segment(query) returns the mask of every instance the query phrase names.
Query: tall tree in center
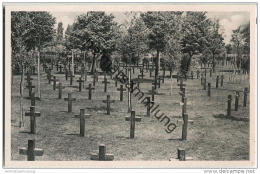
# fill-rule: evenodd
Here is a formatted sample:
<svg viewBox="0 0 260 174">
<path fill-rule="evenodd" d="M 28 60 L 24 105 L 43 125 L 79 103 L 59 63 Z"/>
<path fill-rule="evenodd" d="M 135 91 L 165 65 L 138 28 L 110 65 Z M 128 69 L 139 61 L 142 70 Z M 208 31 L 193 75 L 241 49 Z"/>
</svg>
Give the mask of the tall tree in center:
<svg viewBox="0 0 260 174">
<path fill-rule="evenodd" d="M 104 12 L 94 11 L 96 12 L 92 11 L 85 14 L 81 14 L 83 15 L 78 16 L 74 24 L 73 25 L 72 32 L 69 37 L 73 37 L 78 42 L 74 44 L 74 46 L 82 51 L 91 51 L 93 55 L 92 61 L 91 72 L 94 72 L 96 69 L 96 61 L 99 56 L 104 53 L 108 54 L 115 50 L 116 40 L 118 36 L 117 28 L 117 23 L 113 21 L 114 17 L 112 14 L 107 14 Z"/>
</svg>

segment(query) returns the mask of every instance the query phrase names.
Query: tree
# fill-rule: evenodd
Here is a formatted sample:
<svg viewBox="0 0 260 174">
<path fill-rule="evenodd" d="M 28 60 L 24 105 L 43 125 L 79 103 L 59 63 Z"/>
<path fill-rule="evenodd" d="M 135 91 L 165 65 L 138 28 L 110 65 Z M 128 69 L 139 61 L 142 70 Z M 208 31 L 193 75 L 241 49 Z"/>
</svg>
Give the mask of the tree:
<svg viewBox="0 0 260 174">
<path fill-rule="evenodd" d="M 187 73 L 189 69 L 192 57 L 194 54 L 198 54 L 203 52 L 203 51 L 209 47 L 208 36 L 210 26 L 211 22 L 210 21 L 207 17 L 205 12 L 195 12 L 187 11 L 182 24 L 182 31 L 181 29 L 182 35 L 181 41 L 182 53 L 184 54 L 188 54 L 189 58 L 187 59 L 185 55 L 185 60 L 187 60 L 187 64 L 185 61 L 184 73 Z"/>
<path fill-rule="evenodd" d="M 245 40 L 241 32 L 241 27 L 240 25 L 237 29 L 233 30 L 232 38 L 231 39 L 231 43 L 233 46 L 235 50 L 236 54 L 236 66 L 239 70 L 241 62 L 241 58 L 243 51 L 243 47 L 245 43 Z"/>
<path fill-rule="evenodd" d="M 96 12 L 92 11 L 85 14 L 79 15 L 76 20 L 74 24 L 73 23 L 72 31 L 69 35 L 68 38 L 73 44 L 74 48 L 78 48 L 82 51 L 91 51 L 93 55 L 93 59 L 92 63 L 91 72 L 94 72 L 96 69 L 96 58 L 104 52 L 106 52 L 106 54 L 110 54 L 115 50 L 116 40 L 118 37 L 118 28 L 117 23 L 113 21 L 114 16 L 112 14 L 108 15 L 103 12 Z"/>
<path fill-rule="evenodd" d="M 53 35 L 54 37 L 55 32 L 54 28 L 55 20 L 50 13 L 42 11 L 34 11 L 32 12 L 26 12 L 26 17 L 25 32 L 23 36 L 24 43 L 26 48 L 28 51 L 32 50 L 36 51 L 38 55 L 37 54 L 38 73 L 37 71 L 38 77 L 38 92 L 38 97 L 41 98 L 40 85 L 40 57 L 41 47 L 42 47 L 47 43 L 53 40 Z"/>
<path fill-rule="evenodd" d="M 64 31 L 63 27 L 63 23 L 61 22 L 58 23 L 57 36 L 57 43 L 61 43 L 63 39 L 63 29 Z"/>
<path fill-rule="evenodd" d="M 208 40 L 209 45 L 208 47 L 212 55 L 211 58 L 213 58 L 209 61 L 212 63 L 212 68 L 214 73 L 215 71 L 215 63 L 216 65 L 215 59 L 220 57 L 218 56 L 221 55 L 223 53 L 224 45 L 225 45 L 223 41 L 224 41 L 224 39 L 219 29 L 220 29 L 219 21 L 218 20 L 214 20 L 211 24 L 208 37 L 209 37 Z"/>
<path fill-rule="evenodd" d="M 145 25 L 141 18 L 133 18 L 131 22 L 131 24 L 127 30 L 127 32 L 122 38 L 120 46 L 120 50 L 122 55 L 122 60 L 127 63 L 137 63 L 140 59 L 141 56 L 144 56 L 148 49 L 146 41 L 147 40 L 148 30 Z"/>
<path fill-rule="evenodd" d="M 143 13 L 140 15 L 146 26 L 149 30 L 148 39 L 148 45 L 151 50 L 155 50 L 156 52 L 156 59 L 155 78 L 157 78 L 158 77 L 160 64 L 160 54 L 164 51 L 167 44 L 168 39 L 167 41 L 169 35 L 174 34 L 176 31 L 175 25 L 179 25 L 176 22 L 176 18 L 177 18 L 182 15 L 182 12 L 164 11 L 152 11 L 154 12 L 149 11 L 145 13 Z"/>
<path fill-rule="evenodd" d="M 26 68 L 30 70 L 35 64 L 34 53 L 35 46 L 40 47 L 41 44 L 45 42 L 50 35 L 46 36 L 46 34 L 50 34 L 48 29 L 50 26 L 42 25 L 45 23 L 43 19 L 46 16 L 47 12 L 30 12 L 21 11 L 17 12 L 11 12 L 11 36 L 12 58 L 12 66 L 17 65 L 21 71 L 20 92 L 20 127 L 23 122 L 23 99 L 24 79 L 24 75 Z M 39 58 L 38 60 L 38 78 L 39 76 Z M 47 20 L 48 25 L 50 24 L 47 17 Z M 42 34 L 45 36 L 41 37 L 41 35 Z M 41 16 L 43 13 L 43 18 Z M 43 42 L 38 42 L 41 41 Z"/>
</svg>

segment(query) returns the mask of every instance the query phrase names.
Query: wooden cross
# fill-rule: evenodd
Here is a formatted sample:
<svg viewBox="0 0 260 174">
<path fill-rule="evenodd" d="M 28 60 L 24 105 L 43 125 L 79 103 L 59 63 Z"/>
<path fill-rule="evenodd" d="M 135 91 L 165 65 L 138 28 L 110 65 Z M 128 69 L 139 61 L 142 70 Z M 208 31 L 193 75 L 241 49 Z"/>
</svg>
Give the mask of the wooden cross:
<svg viewBox="0 0 260 174">
<path fill-rule="evenodd" d="M 98 75 L 99 75 L 97 71 L 94 72 L 94 77 L 98 83 Z"/>
<path fill-rule="evenodd" d="M 132 92 L 135 84 L 136 84 L 132 79 L 130 82 L 130 89 Z"/>
<path fill-rule="evenodd" d="M 155 81 L 151 84 L 153 85 L 155 90 L 157 89 L 157 87 L 158 81 L 156 77 L 155 76 Z"/>
<path fill-rule="evenodd" d="M 27 161 L 35 161 L 35 156 L 42 156 L 44 152 L 42 149 L 36 148 L 35 147 L 35 140 L 28 140 L 28 146 L 26 149 L 25 147 L 19 148 L 19 154 L 23 155 L 27 155 Z"/>
<path fill-rule="evenodd" d="M 231 108 L 232 96 L 230 95 L 228 95 L 228 98 L 227 103 L 228 101 L 227 110 L 227 117 L 231 117 Z"/>
<path fill-rule="evenodd" d="M 79 80 L 76 81 L 79 83 L 79 92 L 81 92 L 82 88 L 82 83 L 84 83 L 84 79 L 83 81 L 81 77 L 80 76 Z"/>
<path fill-rule="evenodd" d="M 71 93 L 68 93 L 68 98 L 64 98 L 65 101 L 68 101 L 68 112 L 72 112 L 72 101 L 76 101 L 76 98 L 72 98 L 71 95 Z"/>
<path fill-rule="evenodd" d="M 151 109 L 150 104 L 152 103 L 150 99 L 150 97 L 146 97 L 146 103 L 147 107 L 146 105 L 147 109 L 147 117 L 150 117 L 150 107 Z"/>
<path fill-rule="evenodd" d="M 142 80 L 144 76 L 143 69 L 144 68 L 140 68 L 140 71 L 141 75 L 140 75 L 142 78 Z"/>
<path fill-rule="evenodd" d="M 48 82 L 50 85 L 52 75 L 51 74 L 51 70 L 48 70 L 47 75 Z"/>
<path fill-rule="evenodd" d="M 249 94 L 248 88 L 244 88 L 244 94 L 243 107 L 246 107 L 247 102 L 247 98 L 248 92 Z"/>
<path fill-rule="evenodd" d="M 30 98 L 31 98 L 31 106 L 35 106 L 35 98 L 36 100 L 35 93 L 33 91 Z"/>
<path fill-rule="evenodd" d="M 93 86 L 95 86 L 96 81 L 98 78 L 97 79 L 98 76 L 96 72 L 93 74 Z"/>
<path fill-rule="evenodd" d="M 92 84 L 89 84 L 89 87 L 85 89 L 88 89 L 89 91 L 88 99 L 91 100 L 92 96 L 92 90 L 96 89 L 94 88 L 92 88 Z"/>
<path fill-rule="evenodd" d="M 56 76 L 53 76 L 53 79 L 50 80 L 53 81 L 53 90 L 56 90 L 56 83 L 58 80 L 57 81 Z"/>
<path fill-rule="evenodd" d="M 66 68 L 65 72 L 65 76 L 66 82 L 68 80 L 68 76 L 69 72 Z"/>
<path fill-rule="evenodd" d="M 62 68 L 63 68 L 60 64 L 59 66 L 59 72 L 62 73 Z"/>
<path fill-rule="evenodd" d="M 80 115 L 75 115 L 76 118 L 78 118 L 79 116 L 80 120 L 80 136 L 84 137 L 85 135 L 85 117 L 88 117 L 92 115 L 88 114 L 85 114 L 85 109 L 80 109 Z"/>
<path fill-rule="evenodd" d="M 223 85 L 224 75 L 221 75 L 221 87 L 223 87 Z"/>
<path fill-rule="evenodd" d="M 162 77 L 158 77 L 157 81 L 158 79 L 158 83 L 156 84 L 158 84 L 158 88 L 160 88 L 160 84 L 162 79 L 160 78 Z"/>
<path fill-rule="evenodd" d="M 123 85 L 120 85 L 120 88 L 117 88 L 117 91 L 120 91 L 120 101 L 123 101 L 123 91 L 125 91 L 127 90 L 123 88 Z"/>
<path fill-rule="evenodd" d="M 211 83 L 208 83 L 208 95 L 210 98 L 211 94 Z"/>
<path fill-rule="evenodd" d="M 62 97 L 62 89 L 63 89 L 66 87 L 62 87 L 62 83 L 60 81 L 59 84 L 58 88 L 59 90 L 58 95 L 58 99 L 61 99 Z"/>
<path fill-rule="evenodd" d="M 40 117 L 41 114 L 39 112 L 35 112 L 35 106 L 31 106 L 30 109 L 30 111 L 29 112 L 25 112 L 25 116 L 30 116 L 30 132 L 31 134 L 35 134 L 36 132 L 36 117 Z"/>
<path fill-rule="evenodd" d="M 180 86 L 180 90 L 182 91 L 183 87 L 187 85 L 183 83 L 183 79 L 181 79 L 180 82 L 181 83 L 177 85 Z"/>
<path fill-rule="evenodd" d="M 135 135 L 135 122 L 140 122 L 141 121 L 141 117 L 136 117 L 135 115 L 135 111 L 131 111 L 131 117 L 125 117 L 125 121 L 130 121 L 130 138 L 133 139 Z"/>
<path fill-rule="evenodd" d="M 27 80 L 28 85 L 31 81 L 32 80 L 34 79 L 30 77 L 30 73 L 27 73 L 27 76 L 25 80 Z"/>
<path fill-rule="evenodd" d="M 54 66 L 56 66 L 56 71 L 60 70 L 59 69 L 59 64 L 58 63 Z"/>
<path fill-rule="evenodd" d="M 199 79 L 199 76 L 200 72 L 201 71 L 197 70 L 197 79 Z"/>
<path fill-rule="evenodd" d="M 216 88 L 218 88 L 219 80 L 219 76 L 217 76 L 216 79 Z"/>
<path fill-rule="evenodd" d="M 110 104 L 116 102 L 114 100 L 110 100 L 110 95 L 107 95 L 107 100 L 102 100 L 104 101 L 102 102 L 107 104 L 107 115 L 110 115 L 110 109 L 111 111 Z"/>
<path fill-rule="evenodd" d="M 240 94 L 239 96 L 239 91 L 236 91 L 235 100 L 235 111 L 238 111 L 239 98 Z"/>
<path fill-rule="evenodd" d="M 152 101 L 150 102 L 154 102 L 155 100 L 154 96 L 156 93 L 155 88 L 156 87 L 152 86 L 152 92 L 151 90 L 152 97 Z"/>
<path fill-rule="evenodd" d="M 181 148 L 177 148 L 177 158 L 170 158 L 170 161 L 178 161 L 176 160 L 181 161 L 189 161 L 194 159 L 191 157 L 186 157 L 185 149 Z"/>
<path fill-rule="evenodd" d="M 107 78 L 104 78 L 104 81 L 101 82 L 104 84 L 104 92 L 107 92 L 107 84 L 111 83 L 108 81 L 107 82 Z"/>
<path fill-rule="evenodd" d="M 188 123 L 188 114 L 184 113 L 183 115 L 183 119 L 182 134 L 182 140 L 186 140 L 187 138 Z"/>
<path fill-rule="evenodd" d="M 106 161 L 113 161 L 114 159 L 114 155 L 112 154 L 106 154 L 106 146 L 104 144 L 100 144 L 99 147 L 99 152 L 97 153 L 91 153 L 91 160 Z"/>
<path fill-rule="evenodd" d="M 70 85 L 73 85 L 73 77 L 75 77 L 71 71 L 70 71 L 69 75 L 70 79 Z"/>
<path fill-rule="evenodd" d="M 25 87 L 29 89 L 29 97 L 31 97 L 33 87 L 34 88 L 36 87 L 32 85 L 32 82 L 29 82 L 27 86 Z"/>
</svg>

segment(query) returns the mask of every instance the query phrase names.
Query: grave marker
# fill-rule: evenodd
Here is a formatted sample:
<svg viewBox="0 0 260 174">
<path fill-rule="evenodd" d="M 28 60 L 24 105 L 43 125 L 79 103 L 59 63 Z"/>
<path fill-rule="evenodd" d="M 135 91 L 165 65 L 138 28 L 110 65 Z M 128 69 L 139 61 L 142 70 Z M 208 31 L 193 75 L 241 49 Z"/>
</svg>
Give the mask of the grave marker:
<svg viewBox="0 0 260 174">
<path fill-rule="evenodd" d="M 69 76 L 70 78 L 70 85 L 73 85 L 73 78 L 75 77 L 71 71 L 70 72 Z"/>
<path fill-rule="evenodd" d="M 183 87 L 187 85 L 183 83 L 183 79 L 181 79 L 180 82 L 181 83 L 177 85 L 180 86 L 180 91 L 182 91 Z"/>
<path fill-rule="evenodd" d="M 187 135 L 188 123 L 188 114 L 184 113 L 183 115 L 183 119 L 182 134 L 182 140 L 186 140 L 187 139 Z"/>
<path fill-rule="evenodd" d="M 53 90 L 56 90 L 56 83 L 58 80 L 57 81 L 56 76 L 53 76 L 53 79 L 50 80 L 53 81 Z"/>
<path fill-rule="evenodd" d="M 235 111 L 238 111 L 239 98 L 240 94 L 239 96 L 239 91 L 236 91 L 235 102 Z"/>
<path fill-rule="evenodd" d="M 35 161 L 35 156 L 42 156 L 44 152 L 42 149 L 36 148 L 35 147 L 35 140 L 28 140 L 28 146 L 26 149 L 25 147 L 19 148 L 19 154 L 23 155 L 27 155 L 27 161 Z"/>
<path fill-rule="evenodd" d="M 243 106 L 246 107 L 247 103 L 247 95 L 249 91 L 248 92 L 248 88 L 244 88 L 244 95 Z"/>
<path fill-rule="evenodd" d="M 227 117 L 230 117 L 231 115 L 231 108 L 232 96 L 230 95 L 228 95 L 228 98 L 227 103 L 228 101 L 227 110 Z"/>
<path fill-rule="evenodd" d="M 117 91 L 120 91 L 120 101 L 123 101 L 123 91 L 125 91 L 127 90 L 123 88 L 123 85 L 120 85 L 120 88 L 117 88 Z"/>
<path fill-rule="evenodd" d="M 106 111 L 107 109 L 107 115 L 111 115 L 110 114 L 111 107 L 110 109 L 110 104 L 116 102 L 114 100 L 110 100 L 110 95 L 107 95 L 107 100 L 103 100 L 103 103 L 106 103 L 107 107 Z"/>
<path fill-rule="evenodd" d="M 207 92 L 209 98 L 211 95 L 211 83 L 208 83 L 208 94 Z"/>
<path fill-rule="evenodd" d="M 59 89 L 58 95 L 58 99 L 61 99 L 62 97 L 62 89 L 66 88 L 64 87 L 62 87 L 62 83 L 60 82 L 59 81 L 58 91 Z"/>
<path fill-rule="evenodd" d="M 141 121 L 141 117 L 136 117 L 135 115 L 135 111 L 131 111 L 131 117 L 125 117 L 125 121 L 130 121 L 130 138 L 133 139 L 135 134 L 135 122 L 140 122 Z"/>
<path fill-rule="evenodd" d="M 224 75 L 221 75 L 221 87 L 223 87 L 223 85 Z"/>
<path fill-rule="evenodd" d="M 106 146 L 104 144 L 100 144 L 99 147 L 99 152 L 97 153 L 92 153 L 91 156 L 91 160 L 106 161 L 113 161 L 114 159 L 114 155 L 112 154 L 106 154 Z"/>
<path fill-rule="evenodd" d="M 31 106 L 35 106 L 35 100 L 36 96 L 35 98 L 35 94 L 36 93 L 32 92 L 31 97 Z"/>
<path fill-rule="evenodd" d="M 91 100 L 92 98 L 92 90 L 96 89 L 92 87 L 92 84 L 89 84 L 89 87 L 85 89 L 88 89 L 89 91 L 88 99 Z"/>
<path fill-rule="evenodd" d="M 32 82 L 29 82 L 27 86 L 25 87 L 28 88 L 29 92 L 28 90 L 29 94 L 29 97 L 31 97 L 33 87 L 34 88 L 36 87 L 32 85 Z"/>
<path fill-rule="evenodd" d="M 198 69 L 197 71 L 197 79 L 199 79 L 199 73 L 200 73 Z"/>
<path fill-rule="evenodd" d="M 104 92 L 107 92 L 107 84 L 111 83 L 106 79 L 108 78 L 104 78 L 104 81 L 101 82 L 104 84 Z"/>
<path fill-rule="evenodd" d="M 69 73 L 67 69 L 65 71 L 65 76 L 66 82 L 68 79 L 68 73 Z"/>
<path fill-rule="evenodd" d="M 78 81 L 77 79 L 77 81 L 79 84 L 79 92 L 81 92 L 82 88 L 82 82 L 84 85 L 84 80 L 82 80 L 81 76 Z"/>
<path fill-rule="evenodd" d="M 80 136 L 83 137 L 85 136 L 85 117 L 88 117 L 92 115 L 88 114 L 85 114 L 85 109 L 80 109 L 80 115 L 75 115 L 76 119 L 78 116 L 80 119 Z"/>
<path fill-rule="evenodd" d="M 147 102 L 146 100 L 147 107 L 146 105 L 147 109 L 147 117 L 150 117 L 150 108 L 151 110 L 150 104 L 152 103 L 150 99 L 150 97 L 146 97 Z"/>
<path fill-rule="evenodd" d="M 36 132 L 36 117 L 40 117 L 41 114 L 40 113 L 35 111 L 35 106 L 31 106 L 30 109 L 30 111 L 29 112 L 25 112 L 25 116 L 29 116 L 30 118 L 30 132 L 31 134 L 35 134 Z"/>
<path fill-rule="evenodd" d="M 27 81 L 27 85 L 28 84 L 32 81 L 30 80 L 33 80 L 33 77 L 32 79 L 29 72 L 26 73 L 27 76 L 25 80 Z"/>
<path fill-rule="evenodd" d="M 217 76 L 216 79 L 216 88 L 218 88 L 219 78 L 219 76 Z"/>
<path fill-rule="evenodd" d="M 76 98 L 72 98 L 71 95 L 73 94 L 69 93 L 68 94 L 68 98 L 64 98 L 65 101 L 68 101 L 68 112 L 72 112 L 72 101 L 76 101 Z"/>
</svg>

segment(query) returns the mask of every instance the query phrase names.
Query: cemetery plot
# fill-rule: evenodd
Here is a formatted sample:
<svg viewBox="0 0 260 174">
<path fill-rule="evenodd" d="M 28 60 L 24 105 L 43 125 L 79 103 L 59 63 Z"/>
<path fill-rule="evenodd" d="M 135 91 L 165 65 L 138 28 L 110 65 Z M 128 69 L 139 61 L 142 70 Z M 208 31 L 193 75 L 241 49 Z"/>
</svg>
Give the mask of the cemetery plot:
<svg viewBox="0 0 260 174">
<path fill-rule="evenodd" d="M 139 100 L 140 95 L 133 92 L 131 96 L 132 109 L 135 113 L 135 118 L 131 119 L 132 112 L 128 113 L 127 89 L 125 84 L 118 82 L 119 88 L 114 87 L 114 80 L 106 77 L 109 82 L 106 93 L 104 89 L 104 76 L 100 76 L 93 89 L 93 79 L 91 75 L 84 83 L 86 87 L 79 90 L 78 85 L 71 87 L 70 81 L 65 79 L 64 75 L 58 73 L 53 73 L 62 85 L 57 85 L 57 89 L 53 91 L 53 81 L 48 85 L 48 79 L 44 78 L 47 74 L 42 74 L 42 98 L 34 104 L 37 112 L 41 112 L 40 117 L 24 117 L 24 128 L 19 129 L 17 126 L 19 122 L 19 100 L 18 76 L 14 76 L 15 80 L 12 89 L 12 160 L 26 160 L 22 154 L 27 154 L 25 149 L 18 152 L 20 144 L 26 146 L 30 134 L 25 132 L 31 129 L 30 118 L 37 119 L 36 138 L 36 145 L 44 148 L 44 154 L 34 160 L 132 160 L 172 160 L 178 156 L 177 151 L 179 147 L 184 148 L 187 155 L 186 160 L 230 160 L 234 159 L 241 160 L 248 159 L 249 144 L 247 138 L 249 131 L 249 123 L 243 118 L 249 115 L 249 96 L 248 89 L 224 81 L 223 86 L 211 86 L 211 95 L 208 97 L 208 87 L 204 91 L 200 79 L 177 80 L 166 77 L 156 92 L 152 85 L 153 79 L 149 77 L 149 72 L 144 71 L 144 76 L 151 80 L 141 84 L 140 89 L 154 106 L 159 105 L 160 112 L 154 117 L 156 110 L 152 112 L 155 107 L 149 108 Z M 105 148 L 114 156 L 99 157 L 98 153 L 93 153 L 101 143 L 105 143 Z M 167 119 L 158 119 L 162 113 L 176 123 L 176 129 L 170 133 L 169 123 Z M 207 83 L 215 84 L 217 75 L 213 73 L 211 78 L 207 76 Z M 24 108 L 31 108 L 31 99 L 24 99 Z M 231 108 L 231 113 L 227 112 L 228 108 L 228 95 L 232 95 Z M 183 111 L 183 95 L 187 100 L 186 111 Z M 133 79 L 138 78 L 139 72 L 131 75 Z M 239 91 L 239 99 L 236 104 L 235 100 L 237 96 L 235 91 Z M 129 86 L 137 87 L 136 81 Z M 92 89 L 90 101 L 89 97 L 89 88 Z M 80 75 L 76 74 L 74 79 L 80 79 Z M 62 96 L 59 95 L 59 88 L 62 88 Z M 36 150 L 35 155 L 42 154 Z M 120 95 L 124 96 L 121 102 Z M 247 100 L 244 105 L 244 96 Z M 73 103 L 71 108 L 69 102 Z M 173 86 L 171 90 L 171 80 Z M 164 148 L 160 148 L 163 143 Z M 225 143 L 228 141 L 233 143 Z"/>
</svg>

